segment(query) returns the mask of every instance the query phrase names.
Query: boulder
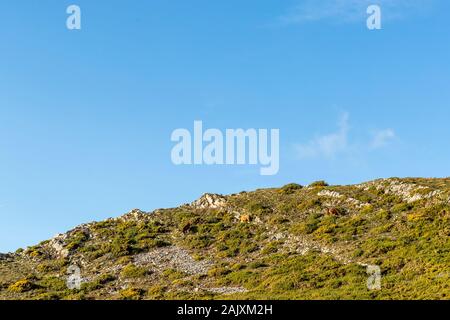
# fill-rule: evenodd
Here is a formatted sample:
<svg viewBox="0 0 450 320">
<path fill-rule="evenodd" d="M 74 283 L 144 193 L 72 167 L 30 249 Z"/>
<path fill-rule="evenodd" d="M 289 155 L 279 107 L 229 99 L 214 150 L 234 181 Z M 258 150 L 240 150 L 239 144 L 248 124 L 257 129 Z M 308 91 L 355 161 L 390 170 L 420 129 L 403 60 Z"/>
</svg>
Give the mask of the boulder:
<svg viewBox="0 0 450 320">
<path fill-rule="evenodd" d="M 227 202 L 225 197 L 221 195 L 215 194 L 206 193 L 201 197 L 190 205 L 198 209 L 223 209 L 226 205 Z"/>
</svg>

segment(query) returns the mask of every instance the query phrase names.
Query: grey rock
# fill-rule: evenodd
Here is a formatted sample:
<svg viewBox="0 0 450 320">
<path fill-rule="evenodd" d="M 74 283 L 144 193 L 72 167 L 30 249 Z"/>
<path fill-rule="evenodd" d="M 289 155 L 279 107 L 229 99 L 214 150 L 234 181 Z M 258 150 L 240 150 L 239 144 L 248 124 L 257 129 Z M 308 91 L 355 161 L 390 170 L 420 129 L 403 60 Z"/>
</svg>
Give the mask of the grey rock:
<svg viewBox="0 0 450 320">
<path fill-rule="evenodd" d="M 199 209 L 222 209 L 226 207 L 227 202 L 225 197 L 221 195 L 215 194 L 206 193 L 201 197 L 197 200 L 192 203 L 191 206 L 192 206 Z"/>
</svg>

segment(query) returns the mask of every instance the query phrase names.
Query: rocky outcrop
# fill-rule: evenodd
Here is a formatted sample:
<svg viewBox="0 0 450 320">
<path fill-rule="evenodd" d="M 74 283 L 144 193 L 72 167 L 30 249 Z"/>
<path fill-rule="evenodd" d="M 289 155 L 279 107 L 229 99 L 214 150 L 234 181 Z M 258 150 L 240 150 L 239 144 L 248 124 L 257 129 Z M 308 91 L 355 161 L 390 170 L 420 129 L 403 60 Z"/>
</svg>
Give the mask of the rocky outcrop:
<svg viewBox="0 0 450 320">
<path fill-rule="evenodd" d="M 335 191 L 325 190 L 323 190 L 318 193 L 318 196 L 325 197 L 338 200 L 337 202 L 332 202 L 327 205 L 331 206 L 336 205 L 340 202 L 344 202 L 350 205 L 354 206 L 358 208 L 361 208 L 368 205 L 367 203 L 364 203 L 356 199 L 350 197 L 346 197 L 343 195 Z"/>
<path fill-rule="evenodd" d="M 0 253 L 0 261 L 3 260 L 8 260 L 10 258 L 10 254 L 6 254 Z"/>
<path fill-rule="evenodd" d="M 55 236 L 43 245 L 45 252 L 50 256 L 57 259 L 60 258 L 66 258 L 70 256 L 72 250 L 68 246 L 73 239 L 75 237 L 83 234 L 86 239 L 82 241 L 85 241 L 92 237 L 91 227 L 94 223 L 89 223 L 85 224 L 82 224 L 67 232 L 62 234 L 59 234 Z"/>
<path fill-rule="evenodd" d="M 443 193 L 439 190 L 430 190 L 426 187 L 418 184 L 405 182 L 398 179 L 382 179 L 360 184 L 355 186 L 366 191 L 373 187 L 386 193 L 396 195 L 403 199 L 406 203 L 412 203 L 421 200 L 428 199 L 432 199 L 437 197 Z"/>
<path fill-rule="evenodd" d="M 134 209 L 117 219 L 124 221 L 142 221 L 148 218 L 150 214 L 139 209 Z"/>
<path fill-rule="evenodd" d="M 53 256 L 57 258 L 65 258 L 69 256 L 69 250 L 65 248 L 65 243 L 68 236 L 67 234 L 59 234 L 53 238 L 49 241 L 48 246 L 51 251 Z"/>
<path fill-rule="evenodd" d="M 190 205 L 198 209 L 222 209 L 226 207 L 227 202 L 225 197 L 221 195 L 215 194 L 206 193 L 201 197 Z"/>
</svg>

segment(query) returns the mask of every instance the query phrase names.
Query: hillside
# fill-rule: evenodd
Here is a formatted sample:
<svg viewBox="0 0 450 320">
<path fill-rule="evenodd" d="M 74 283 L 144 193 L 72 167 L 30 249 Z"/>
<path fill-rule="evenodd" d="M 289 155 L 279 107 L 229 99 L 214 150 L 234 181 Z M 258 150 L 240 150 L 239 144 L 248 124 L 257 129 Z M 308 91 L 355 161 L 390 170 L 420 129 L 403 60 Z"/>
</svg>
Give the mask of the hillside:
<svg viewBox="0 0 450 320">
<path fill-rule="evenodd" d="M 329 186 L 323 182 L 317 182 L 305 187 L 292 183 L 281 188 L 264 189 L 225 196 L 206 194 L 195 202 L 175 208 L 144 212 L 136 209 L 118 218 L 85 224 L 40 244 L 8 254 L 0 255 L 0 299 L 353 299 L 450 299 L 450 179 L 405 179 L 393 178 L 346 186 Z M 367 265 L 380 266 L 382 279 L 380 291 L 367 289 Z M 75 266 L 79 266 L 83 280 L 80 289 L 68 289 L 66 284 L 67 274 Z"/>
</svg>

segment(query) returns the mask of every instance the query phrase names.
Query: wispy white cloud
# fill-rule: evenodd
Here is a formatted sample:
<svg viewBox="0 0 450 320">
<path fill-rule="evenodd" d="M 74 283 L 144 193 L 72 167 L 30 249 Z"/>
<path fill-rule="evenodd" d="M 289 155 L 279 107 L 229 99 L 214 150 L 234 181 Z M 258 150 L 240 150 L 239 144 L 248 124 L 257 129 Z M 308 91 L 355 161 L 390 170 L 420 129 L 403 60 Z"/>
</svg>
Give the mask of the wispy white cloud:
<svg viewBox="0 0 450 320">
<path fill-rule="evenodd" d="M 332 159 L 342 155 L 353 156 L 388 146 L 391 141 L 396 137 L 395 131 L 392 129 L 384 129 L 373 132 L 371 139 L 368 141 L 357 143 L 352 140 L 350 134 L 350 117 L 348 113 L 343 113 L 340 117 L 337 126 L 337 130 L 333 132 L 317 136 L 308 142 L 301 144 L 295 144 L 294 147 L 298 158 L 303 159 L 321 158 Z"/>
<path fill-rule="evenodd" d="M 373 133 L 372 141 L 371 141 L 370 145 L 371 149 L 378 149 L 387 146 L 396 136 L 394 130 L 390 129 L 386 129 L 382 130 L 379 130 Z"/>
<path fill-rule="evenodd" d="M 353 22 L 367 19 L 366 9 L 370 5 L 376 4 L 381 6 L 383 14 L 383 19 L 393 20 L 406 17 L 413 14 L 429 12 L 435 2 L 440 0 L 319 0 L 303 0 L 296 6 L 290 9 L 288 13 L 278 18 L 283 23 L 288 24 L 292 24 L 312 22 L 324 20 L 332 20 L 340 22 Z"/>
<path fill-rule="evenodd" d="M 341 117 L 338 123 L 338 131 L 321 136 L 315 138 L 306 144 L 301 144 L 296 146 L 297 151 L 300 158 L 310 158 L 314 157 L 323 156 L 327 158 L 331 158 L 340 152 L 345 151 L 348 147 L 349 116 L 348 113 L 344 113 Z"/>
</svg>

